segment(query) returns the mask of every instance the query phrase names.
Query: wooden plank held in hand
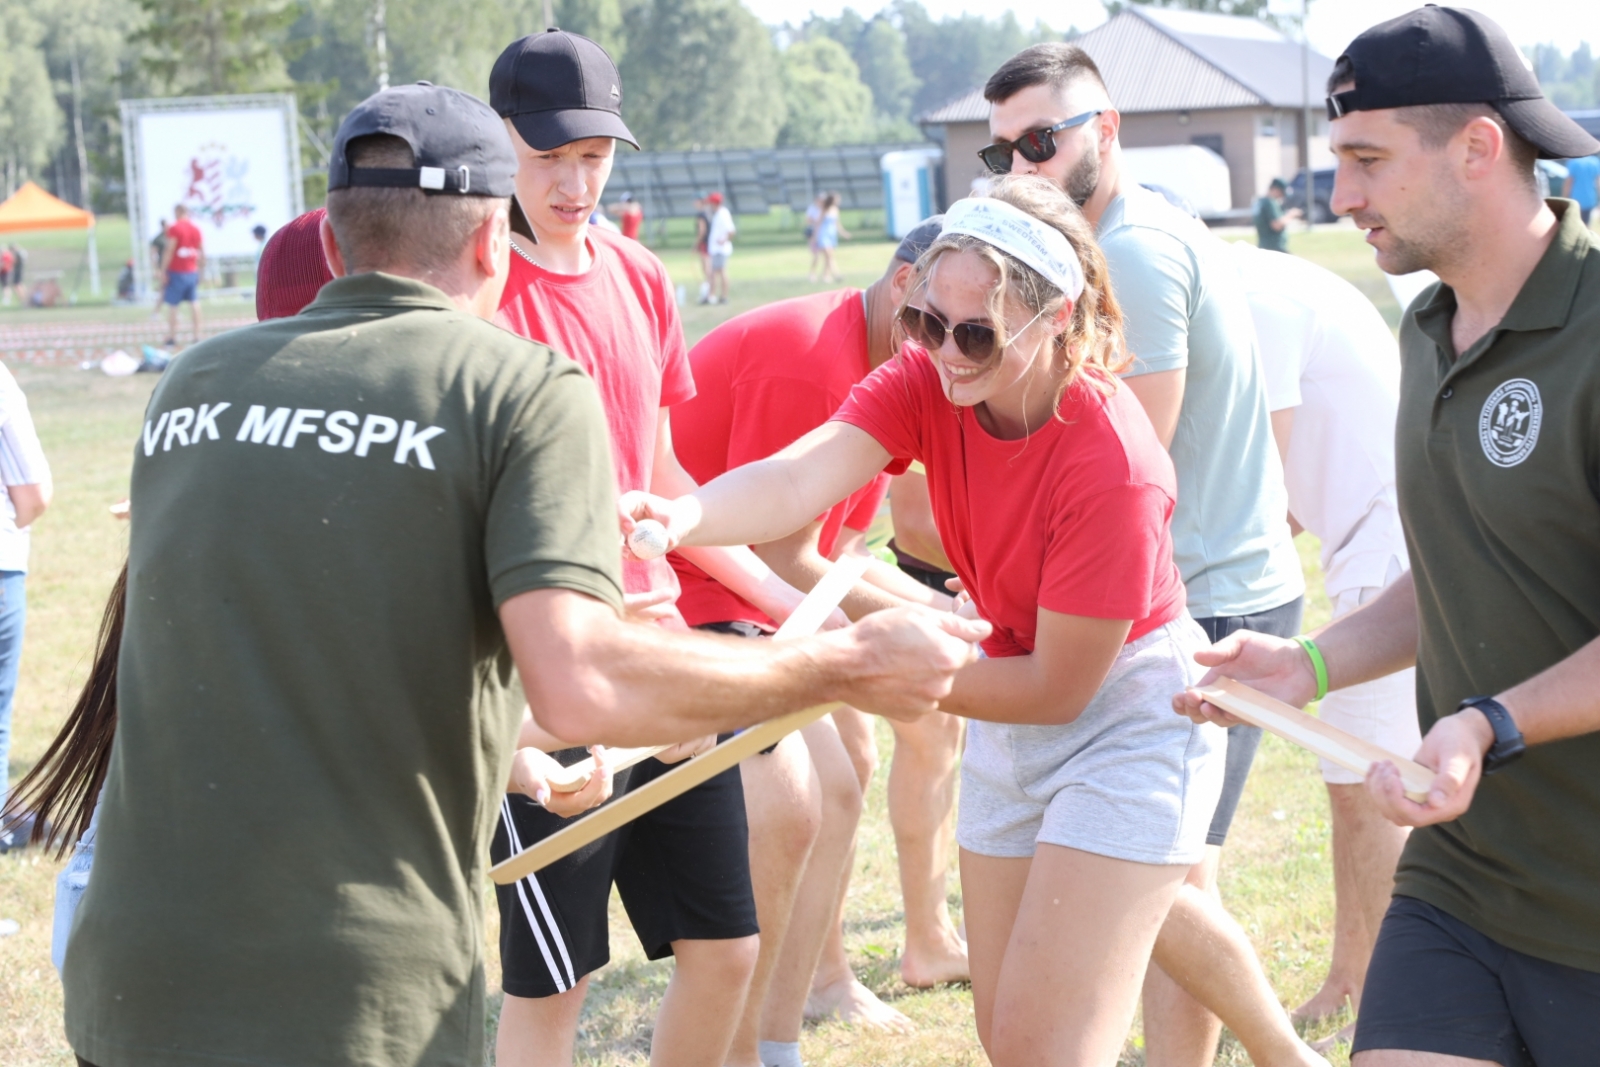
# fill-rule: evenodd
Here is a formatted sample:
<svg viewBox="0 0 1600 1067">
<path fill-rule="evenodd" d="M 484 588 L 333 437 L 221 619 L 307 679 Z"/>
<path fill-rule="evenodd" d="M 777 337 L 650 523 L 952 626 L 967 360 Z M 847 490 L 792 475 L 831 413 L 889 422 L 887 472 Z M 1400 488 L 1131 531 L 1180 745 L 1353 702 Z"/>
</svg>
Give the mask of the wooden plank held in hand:
<svg viewBox="0 0 1600 1067">
<path fill-rule="evenodd" d="M 838 569 L 847 562 L 841 559 L 795 609 L 775 633 L 774 639 L 811 635 L 817 631 L 870 564 L 869 557 L 847 557 L 851 562 L 842 570 Z M 567 793 L 579 791 L 588 783 L 595 769 L 592 756 L 564 768 L 559 772 L 553 771 L 545 778 L 552 791 Z M 639 748 L 615 748 L 608 752 L 615 773 L 655 756 L 673 746 L 664 745 Z M 823 587 L 837 569 L 840 576 L 828 590 Z M 831 600 L 835 587 L 842 588 L 837 600 Z"/>
<path fill-rule="evenodd" d="M 1399 769 L 1406 797 L 1418 802 L 1425 802 L 1435 773 L 1415 762 L 1356 736 L 1230 678 L 1223 677 L 1211 686 L 1200 687 L 1198 691 L 1206 701 L 1249 723 L 1260 727 L 1354 773 L 1365 776 L 1372 764 L 1387 760 Z"/>
<path fill-rule="evenodd" d="M 719 744 L 708 753 L 679 764 L 664 775 L 578 819 L 551 836 L 491 867 L 489 875 L 496 884 L 509 885 L 576 851 L 733 766 L 841 706 L 836 701 L 791 713 L 748 729 Z M 836 562 L 777 631 L 775 639 L 806 636 L 818 630 L 869 567 L 871 557 L 847 556 Z"/>
</svg>

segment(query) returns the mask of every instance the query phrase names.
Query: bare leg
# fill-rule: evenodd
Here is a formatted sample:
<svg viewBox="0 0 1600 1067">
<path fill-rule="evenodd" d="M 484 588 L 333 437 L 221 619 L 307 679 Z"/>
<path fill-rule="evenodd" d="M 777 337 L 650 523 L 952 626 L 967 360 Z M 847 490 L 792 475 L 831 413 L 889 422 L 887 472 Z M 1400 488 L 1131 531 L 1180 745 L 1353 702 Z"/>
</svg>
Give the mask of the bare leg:
<svg viewBox="0 0 1600 1067">
<path fill-rule="evenodd" d="M 1372 1050 L 1357 1054 L 1352 1061 L 1353 1067 L 1499 1067 L 1495 1062 L 1437 1054 L 1402 1050 Z"/>
<path fill-rule="evenodd" d="M 907 933 L 900 968 L 902 979 L 912 988 L 925 988 L 944 983 L 965 981 L 970 978 L 966 944 L 952 923 L 947 902 L 946 879 L 952 842 L 956 771 L 962 736 L 962 719 L 941 713 L 912 723 L 891 722 L 896 740 L 888 781 L 888 807 L 896 843 Z"/>
<path fill-rule="evenodd" d="M 1154 947 L 1154 966 L 1144 982 L 1146 1057 L 1147 1067 L 1208 1067 L 1214 1061 L 1220 1028 L 1217 1016 L 1233 1030 L 1257 1067 L 1326 1067 L 1326 1061 L 1300 1039 L 1271 988 L 1248 937 L 1223 907 L 1215 888 L 1215 872 L 1219 849 L 1208 845 L 1208 858 L 1192 868 L 1176 897 Z"/>
<path fill-rule="evenodd" d="M 166 318 L 168 327 L 167 336 L 168 342 L 175 343 L 177 335 L 177 305 L 173 304 L 168 304 L 165 308 Z"/>
<path fill-rule="evenodd" d="M 728 1060 L 729 1067 L 759 1067 L 760 1020 L 770 981 L 784 943 L 797 890 L 822 822 L 821 786 L 803 739 L 795 733 L 782 740 L 773 753 L 747 760 L 741 767 L 750 832 L 750 859 L 758 922 L 761 930 L 759 952 Z"/>
<path fill-rule="evenodd" d="M 1132 1018 L 1151 947 L 1182 878 L 1183 867 L 1138 864 L 1051 845 L 1040 845 L 1032 860 L 985 857 L 962 850 L 960 858 L 971 951 L 974 1003 L 979 1037 L 995 1067 L 1109 1067 L 1116 1062 Z"/>
<path fill-rule="evenodd" d="M 198 344 L 201 339 L 201 312 L 198 300 L 189 301 L 189 306 L 191 321 L 194 333 L 194 342 Z M 176 317 L 174 314 L 174 329 Z"/>
<path fill-rule="evenodd" d="M 906 1016 L 884 1003 L 854 976 L 844 944 L 842 930 L 844 906 L 854 859 L 854 841 L 839 884 L 835 915 L 821 953 L 805 1008 L 805 1018 L 817 1019 L 835 1016 L 847 1023 L 896 1032 L 910 1032 L 914 1026 Z M 831 716 L 863 794 L 878 765 L 878 755 L 871 718 L 855 709 L 842 708 Z"/>
<path fill-rule="evenodd" d="M 807 997 L 830 926 L 835 925 L 840 889 L 846 874 L 862 804 L 859 782 L 832 719 L 825 717 L 802 731 L 821 785 L 823 821 L 794 901 L 790 923 L 765 1002 L 761 1025 L 761 1040 L 783 1042 L 798 1042 Z"/>
<path fill-rule="evenodd" d="M 573 1063 L 576 1032 L 589 981 L 586 976 L 567 992 L 544 998 L 525 998 L 505 995 L 499 1020 L 495 1048 L 496 1067 L 569 1067 Z"/>
<path fill-rule="evenodd" d="M 726 1063 L 746 991 L 757 961 L 759 937 L 748 937 L 719 940 L 681 940 L 672 943 L 675 959 L 674 973 L 660 1007 L 653 1035 L 650 1062 L 655 1067 L 722 1067 Z"/>
<path fill-rule="evenodd" d="M 1381 817 L 1363 785 L 1327 784 L 1330 800 L 1336 912 L 1331 967 L 1322 988 L 1291 1015 L 1297 1021 L 1317 1022 L 1337 1014 L 1348 1001 L 1352 1008 L 1359 1005 L 1365 975 L 1380 925 L 1392 897 L 1395 867 L 1409 832 Z"/>
</svg>

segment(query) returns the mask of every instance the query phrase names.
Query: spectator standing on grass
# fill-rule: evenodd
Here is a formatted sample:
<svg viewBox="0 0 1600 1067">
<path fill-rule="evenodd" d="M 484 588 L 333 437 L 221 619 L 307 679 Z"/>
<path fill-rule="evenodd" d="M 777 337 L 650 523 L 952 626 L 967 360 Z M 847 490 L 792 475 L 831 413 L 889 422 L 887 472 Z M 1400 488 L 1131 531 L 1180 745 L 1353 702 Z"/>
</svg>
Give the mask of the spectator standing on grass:
<svg viewBox="0 0 1600 1067">
<path fill-rule="evenodd" d="M 1394 444 L 1400 368 L 1395 336 L 1372 302 L 1350 283 L 1310 260 L 1259 251 L 1242 242 L 1234 244 L 1255 324 L 1277 445 L 1283 458 L 1291 521 L 1319 538 L 1326 593 L 1337 619 L 1372 601 L 1406 572 L 1408 561 L 1395 491 Z M 1407 831 L 1386 820 L 1357 775 L 1324 759 L 1319 766 L 1330 800 L 1336 913 L 1331 965 L 1321 989 L 1291 1014 L 1298 1022 L 1316 1023 L 1359 1005 L 1367 966 L 1392 891 L 1394 874 Z M 1326 696 L 1320 703 L 1319 718 L 1397 754 L 1411 757 L 1422 742 L 1417 724 L 1414 671 L 1410 669 Z"/>
<path fill-rule="evenodd" d="M 1569 160 L 1567 164 L 1568 174 L 1565 184 L 1563 195 L 1576 201 L 1579 206 L 1581 218 L 1586 225 L 1590 223 L 1595 208 L 1600 201 L 1600 155 L 1588 155 Z"/>
<path fill-rule="evenodd" d="M 1072 44 L 1054 43 L 1028 47 L 1002 65 L 985 86 L 993 143 L 979 152 L 991 172 L 1040 173 L 1060 185 L 1095 226 L 1123 313 L 1133 366 L 1121 374 L 1173 458 L 1179 489 L 1172 524 L 1174 556 L 1187 588 L 1187 609 L 1213 641 L 1242 627 L 1289 635 L 1299 632 L 1304 580 L 1287 521 L 1287 503 L 1248 306 L 1236 268 L 1221 241 L 1159 194 L 1125 178 L 1119 139 L 1120 119 L 1093 59 Z M 1144 1021 L 1149 1063 L 1163 1067 L 1200 1067 L 1214 1060 L 1222 1017 L 1259 1065 L 1321 1063 L 1298 1036 L 1271 988 L 1250 940 L 1223 907 L 1213 888 L 1222 849 L 1260 739 L 1259 729 L 1234 728 L 1228 734 L 1225 782 L 1209 829 L 1203 860 L 1195 865 L 1165 921 L 1145 984 Z"/>
<path fill-rule="evenodd" d="M 1436 773 L 1423 802 L 1406 798 L 1395 766 L 1381 762 L 1367 774 L 1368 791 L 1391 822 L 1412 827 L 1367 975 L 1353 1047 L 1353 1067 L 1591 1067 L 1600 1044 L 1600 693 L 1600 426 L 1600 242 L 1568 200 L 1542 198 L 1535 180 L 1536 158 L 1577 158 L 1600 151 L 1600 144 L 1547 101 L 1506 31 L 1477 12 L 1429 5 L 1365 31 L 1338 57 L 1328 83 L 1331 148 L 1338 159 L 1332 208 L 1366 230 L 1380 268 L 1393 275 L 1430 269 L 1440 278 L 1408 308 L 1400 330 L 1401 374 L 1396 445 L 1398 500 L 1412 569 L 1363 608 L 1312 633 L 1309 645 L 1243 633 L 1202 655 L 1211 675 L 1226 674 L 1294 705 L 1415 665 L 1422 745 L 1415 759 Z M 1216 713 L 1191 689 L 1173 702 L 1191 718 Z"/>
<path fill-rule="evenodd" d="M 822 258 L 816 239 L 818 227 L 823 214 L 823 204 L 829 194 L 823 193 L 815 197 L 805 210 L 802 234 L 807 244 L 811 256 L 808 271 L 808 279 L 814 280 L 818 273 Z"/>
<path fill-rule="evenodd" d="M 723 204 L 723 194 L 719 191 L 712 191 L 706 199 L 711 212 L 707 238 L 710 270 L 708 303 L 728 303 L 727 263 L 733 252 L 733 238 L 737 230 L 731 211 Z"/>
<path fill-rule="evenodd" d="M 4 510 L 0 514 L 0 808 L 9 794 L 9 763 L 12 711 L 22 649 L 26 608 L 25 586 L 29 560 L 30 526 L 49 505 L 53 495 L 52 475 L 36 433 L 23 390 L 9 370 L 0 364 L 0 480 L 5 486 Z M 0 854 L 25 845 L 32 830 L 32 820 L 25 815 L 12 822 L 0 823 Z"/>
<path fill-rule="evenodd" d="M 822 266 L 820 276 L 812 275 L 809 280 L 836 283 L 843 280 L 836 269 L 835 252 L 841 238 L 847 239 L 851 236 L 842 226 L 838 193 L 829 193 L 823 198 L 821 213 L 813 240 L 814 248 L 821 258 Z"/>
<path fill-rule="evenodd" d="M 611 209 L 618 222 L 619 229 L 623 236 L 638 241 L 644 217 L 643 207 L 633 198 L 632 192 L 624 192 L 621 196 L 618 204 Z"/>
<path fill-rule="evenodd" d="M 1284 209 L 1287 187 L 1282 178 L 1275 178 L 1270 182 L 1267 192 L 1257 200 L 1254 210 L 1253 219 L 1258 238 L 1258 247 L 1267 251 L 1287 252 L 1287 225 L 1290 220 L 1301 217 L 1300 208 Z"/>
<path fill-rule="evenodd" d="M 200 229 L 190 220 L 187 206 L 180 204 L 175 207 L 175 220 L 167 230 L 160 269 L 166 274 L 162 300 L 167 309 L 168 336 L 163 343 L 170 348 L 177 345 L 177 308 L 180 303 L 188 303 L 195 343 L 201 339 L 201 314 L 198 303 L 198 282 L 204 263 L 203 239 Z"/>
<path fill-rule="evenodd" d="M 10 247 L 0 247 L 0 304 L 10 303 L 12 271 L 16 261 L 14 253 Z"/>
<path fill-rule="evenodd" d="M 16 297 L 19 303 L 23 301 L 23 293 L 28 255 L 27 251 L 13 242 L 7 249 L 12 257 L 12 261 L 10 269 L 10 283 L 12 295 Z"/>
<path fill-rule="evenodd" d="M 695 230 L 695 252 L 701 269 L 702 279 L 697 299 L 698 304 L 704 305 L 710 302 L 712 272 L 710 252 L 708 246 L 712 217 L 708 196 L 703 196 L 696 199 L 694 220 Z"/>
</svg>

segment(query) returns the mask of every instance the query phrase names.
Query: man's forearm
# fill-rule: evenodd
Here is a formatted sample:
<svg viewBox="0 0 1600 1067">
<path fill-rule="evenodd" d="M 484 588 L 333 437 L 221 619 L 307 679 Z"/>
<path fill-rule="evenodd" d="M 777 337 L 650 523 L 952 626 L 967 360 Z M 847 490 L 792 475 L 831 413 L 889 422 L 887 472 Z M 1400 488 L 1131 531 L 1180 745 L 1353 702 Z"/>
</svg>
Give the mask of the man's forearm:
<svg viewBox="0 0 1600 1067">
<path fill-rule="evenodd" d="M 1392 583 L 1373 601 L 1311 633 L 1323 656 L 1328 670 L 1330 690 L 1342 689 L 1391 674 L 1414 665 L 1416 661 L 1418 630 L 1415 593 L 1411 572 L 1407 571 Z"/>
<path fill-rule="evenodd" d="M 565 596 L 545 618 L 532 611 L 522 620 L 517 597 L 501 608 L 533 716 L 543 730 L 571 745 L 641 746 L 676 743 L 736 729 L 809 704 L 824 702 L 841 682 L 838 657 L 829 656 L 823 639 L 777 645 L 623 624 L 596 602 Z M 560 670 L 540 668 L 553 660 L 563 664 Z"/>
<path fill-rule="evenodd" d="M 1578 736 L 1600 730 L 1600 638 L 1596 638 L 1570 656 L 1528 680 L 1506 691 L 1498 698 L 1511 714 L 1527 743 L 1535 744 Z"/>
</svg>

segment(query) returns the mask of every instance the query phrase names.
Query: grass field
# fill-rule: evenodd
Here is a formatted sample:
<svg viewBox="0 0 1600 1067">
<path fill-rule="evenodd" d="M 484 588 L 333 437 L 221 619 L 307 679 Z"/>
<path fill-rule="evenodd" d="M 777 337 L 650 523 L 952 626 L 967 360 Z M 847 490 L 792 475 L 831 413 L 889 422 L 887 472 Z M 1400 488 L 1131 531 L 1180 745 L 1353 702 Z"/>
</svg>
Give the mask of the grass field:
<svg viewBox="0 0 1600 1067">
<path fill-rule="evenodd" d="M 14 719 L 13 781 L 30 767 L 53 736 L 85 676 L 100 611 L 126 549 L 126 526 L 110 518 L 106 506 L 125 495 L 134 442 L 152 379 L 119 379 L 59 368 L 18 367 L 57 480 L 56 503 L 36 527 L 29 584 L 30 616 Z M 1225 856 L 1222 884 L 1225 901 L 1250 934 L 1283 1001 L 1297 1004 L 1320 985 L 1329 950 L 1332 914 L 1327 801 L 1313 758 L 1269 736 L 1264 742 Z M 901 933 L 894 854 L 879 774 L 865 819 L 850 899 L 847 943 L 861 979 L 919 1024 L 916 1035 L 890 1037 L 830 1024 L 808 1028 L 802 1042 L 806 1061 L 816 1067 L 975 1065 L 985 1062 L 971 1023 L 970 994 L 960 987 L 918 993 L 899 983 L 897 965 Z M 10 1067 L 71 1067 L 73 1059 L 61 1033 L 61 991 L 48 957 L 55 863 L 35 850 L 0 857 L 0 916 L 19 920 L 21 933 L 0 940 L 0 1063 Z M 598 976 L 582 1026 L 580 1062 L 611 1067 L 647 1063 L 649 1026 L 670 972 L 668 964 L 645 962 L 619 910 L 613 906 L 613 965 Z M 684 308 L 685 330 L 692 342 L 730 315 L 762 303 L 822 287 L 805 283 L 806 251 L 792 242 L 743 247 L 732 261 L 733 304 Z M 1357 232 L 1328 230 L 1294 236 L 1296 250 L 1335 269 L 1372 294 L 1392 321 L 1399 313 Z M 884 240 L 856 240 L 840 246 L 839 262 L 849 285 L 864 285 L 881 272 L 894 247 Z M 1327 618 L 1314 541 L 1304 534 L 1299 545 L 1312 588 L 1306 626 Z M 662 253 L 674 280 L 696 291 L 698 267 L 688 249 L 668 247 Z M 1248 1061 L 1230 1039 L 1217 1062 L 1234 1066 Z M 497 989 L 496 929 L 489 929 L 490 989 Z M 1130 1067 L 1143 1062 L 1136 1028 L 1123 1059 Z M 886 760 L 893 742 L 884 728 L 879 741 Z M 960 908 L 959 887 L 952 876 L 952 904 Z"/>
</svg>

